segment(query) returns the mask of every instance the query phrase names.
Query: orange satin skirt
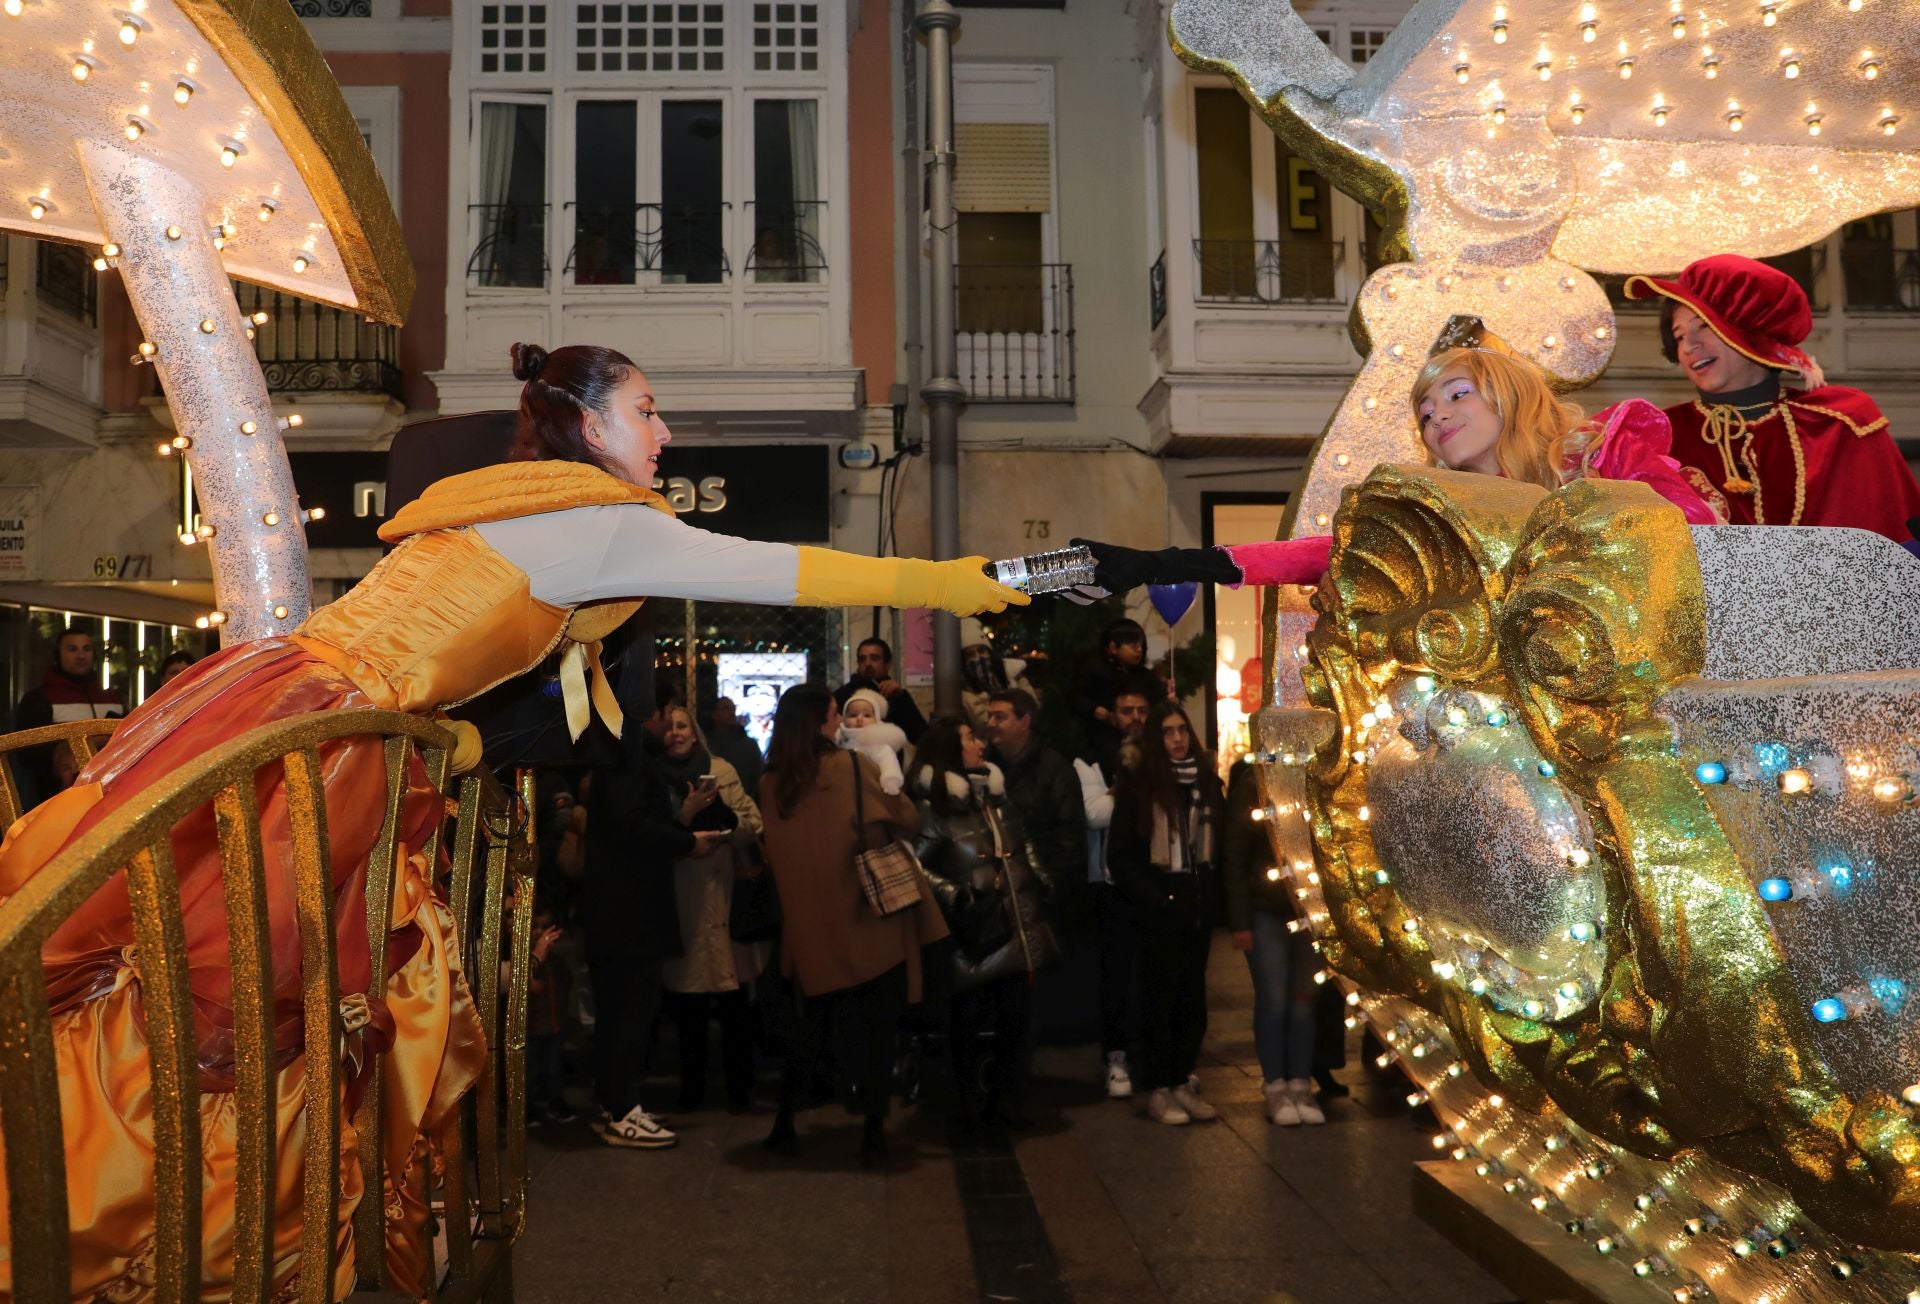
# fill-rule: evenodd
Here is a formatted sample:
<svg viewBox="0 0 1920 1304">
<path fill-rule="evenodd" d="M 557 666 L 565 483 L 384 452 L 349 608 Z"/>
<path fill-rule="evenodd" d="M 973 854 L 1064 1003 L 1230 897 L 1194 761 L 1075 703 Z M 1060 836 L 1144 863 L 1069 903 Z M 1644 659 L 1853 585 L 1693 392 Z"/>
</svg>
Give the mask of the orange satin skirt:
<svg viewBox="0 0 1920 1304">
<path fill-rule="evenodd" d="M 392 907 L 388 975 L 373 991 L 365 928 L 365 874 L 384 817 L 384 749 L 378 739 L 346 739 L 321 747 L 341 997 L 363 996 L 372 1019 L 361 1035 L 384 1047 L 387 1257 L 400 1289 L 423 1294 L 432 1261 L 416 1155 L 427 1134 L 476 1077 L 487 1056 L 483 1029 L 454 954 L 452 922 L 418 853 L 445 810 L 416 758 L 403 801 L 400 863 Z M 56 931 L 42 951 L 53 1021 L 66 1151 L 74 1297 L 134 1301 L 151 1293 L 154 1220 L 150 1082 L 127 886 L 117 874 Z M 73 786 L 22 817 L 0 845 L 0 898 L 11 894 L 61 850 L 180 767 L 259 725 L 318 710 L 367 708 L 375 705 L 339 671 L 288 639 L 264 639 L 228 648 L 190 669 L 129 716 Z M 180 888 L 201 1081 L 203 1299 L 228 1298 L 233 1262 L 235 1152 L 232 995 L 224 898 L 212 810 L 206 806 L 175 826 L 170 839 Z M 300 945 L 295 914 L 291 837 L 281 769 L 271 764 L 256 777 L 263 867 L 270 922 L 278 1070 L 275 1283 L 282 1288 L 298 1274 L 304 1137 Z M 352 1286 L 351 1214 L 361 1195 L 349 1101 L 342 1100 L 342 1182 L 335 1297 Z M 11 1262 L 0 1220 L 0 1293 L 10 1294 Z"/>
</svg>

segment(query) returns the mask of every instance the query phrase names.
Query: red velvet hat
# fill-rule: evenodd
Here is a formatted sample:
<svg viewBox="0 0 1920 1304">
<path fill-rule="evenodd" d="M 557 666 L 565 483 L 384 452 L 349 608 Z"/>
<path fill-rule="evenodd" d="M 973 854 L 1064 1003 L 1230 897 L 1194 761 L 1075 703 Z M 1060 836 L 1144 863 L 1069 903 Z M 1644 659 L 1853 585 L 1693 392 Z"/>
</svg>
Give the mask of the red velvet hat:
<svg viewBox="0 0 1920 1304">
<path fill-rule="evenodd" d="M 1690 307 L 1725 342 L 1751 360 L 1771 368 L 1804 371 L 1813 366 L 1811 358 L 1798 347 L 1812 330 L 1812 315 L 1806 293 L 1792 277 L 1772 266 L 1740 255 L 1724 254 L 1702 258 L 1689 265 L 1675 282 L 1640 276 L 1629 277 L 1625 289 L 1629 299 L 1659 295 Z"/>
</svg>

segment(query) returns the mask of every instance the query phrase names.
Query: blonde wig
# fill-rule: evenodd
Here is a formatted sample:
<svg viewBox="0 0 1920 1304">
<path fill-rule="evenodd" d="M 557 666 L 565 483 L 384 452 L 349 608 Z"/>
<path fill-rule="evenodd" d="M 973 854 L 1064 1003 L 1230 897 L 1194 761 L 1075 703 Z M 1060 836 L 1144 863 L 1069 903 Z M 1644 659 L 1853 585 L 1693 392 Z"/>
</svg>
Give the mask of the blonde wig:
<svg viewBox="0 0 1920 1304">
<path fill-rule="evenodd" d="M 1422 368 L 1412 388 L 1411 399 L 1417 430 L 1419 405 L 1442 377 L 1455 370 L 1466 374 L 1502 422 L 1494 453 L 1501 475 L 1557 490 L 1564 481 L 1562 470 L 1570 453 L 1569 438 L 1585 417 L 1580 407 L 1553 394 L 1543 374 L 1524 359 L 1482 348 L 1450 348 L 1432 356 Z M 1421 438 L 1430 465 L 1440 463 Z"/>
</svg>

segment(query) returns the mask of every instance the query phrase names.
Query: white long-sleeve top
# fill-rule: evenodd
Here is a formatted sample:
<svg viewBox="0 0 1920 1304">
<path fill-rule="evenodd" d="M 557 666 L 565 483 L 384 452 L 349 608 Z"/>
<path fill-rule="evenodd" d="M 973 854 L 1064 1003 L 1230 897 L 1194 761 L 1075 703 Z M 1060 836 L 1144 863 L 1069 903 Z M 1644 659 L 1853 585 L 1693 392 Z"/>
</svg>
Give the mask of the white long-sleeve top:
<svg viewBox="0 0 1920 1304">
<path fill-rule="evenodd" d="M 626 503 L 578 507 L 474 525 L 484 541 L 529 576 L 532 597 L 561 607 L 612 599 L 645 597 L 791 605 L 797 596 L 799 551 L 794 545 L 747 540 L 697 528 L 644 504 Z"/>
</svg>

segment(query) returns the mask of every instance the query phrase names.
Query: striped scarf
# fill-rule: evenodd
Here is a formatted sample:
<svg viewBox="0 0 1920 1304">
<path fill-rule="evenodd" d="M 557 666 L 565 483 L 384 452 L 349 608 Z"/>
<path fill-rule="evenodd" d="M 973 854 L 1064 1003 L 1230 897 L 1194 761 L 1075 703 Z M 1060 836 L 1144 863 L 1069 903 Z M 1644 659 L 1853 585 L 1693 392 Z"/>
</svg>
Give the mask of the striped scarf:
<svg viewBox="0 0 1920 1304">
<path fill-rule="evenodd" d="M 1172 762 L 1180 798 L 1184 803 L 1179 830 L 1172 829 L 1165 810 L 1158 803 L 1154 804 L 1151 855 L 1153 865 L 1173 872 L 1195 872 L 1198 867 L 1213 865 L 1215 858 L 1216 834 L 1213 812 L 1205 798 L 1205 790 L 1201 784 L 1197 757 Z"/>
</svg>

